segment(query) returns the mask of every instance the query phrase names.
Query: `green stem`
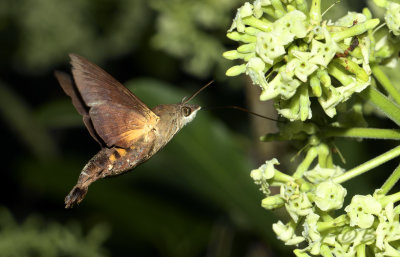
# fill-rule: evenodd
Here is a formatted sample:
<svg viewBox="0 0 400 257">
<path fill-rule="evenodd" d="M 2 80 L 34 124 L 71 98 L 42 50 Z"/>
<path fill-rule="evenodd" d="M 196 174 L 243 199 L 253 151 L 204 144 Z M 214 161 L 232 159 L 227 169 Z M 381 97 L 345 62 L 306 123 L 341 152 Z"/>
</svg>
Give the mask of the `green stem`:
<svg viewBox="0 0 400 257">
<path fill-rule="evenodd" d="M 315 25 L 320 23 L 322 18 L 321 13 L 321 0 L 312 0 L 312 1 L 309 14 L 310 18 L 312 24 L 316 24 Z"/>
<path fill-rule="evenodd" d="M 317 224 L 318 232 L 324 232 L 330 229 L 332 229 L 346 225 L 348 222 L 348 216 L 346 215 L 342 215 L 330 221 L 318 222 Z"/>
<path fill-rule="evenodd" d="M 279 18 L 285 15 L 286 13 L 286 11 L 281 1 L 279 0 L 271 0 L 271 3 L 275 10 L 275 15 Z"/>
<path fill-rule="evenodd" d="M 390 176 L 385 182 L 381 188 L 381 190 L 382 194 L 386 194 L 390 191 L 400 178 L 400 163 Z"/>
<path fill-rule="evenodd" d="M 368 20 L 363 23 L 358 24 L 339 32 L 333 32 L 332 35 L 332 39 L 336 42 L 338 42 L 344 40 L 345 38 L 349 38 L 354 36 L 359 35 L 375 27 L 379 24 L 379 19 L 372 19 Z"/>
<path fill-rule="evenodd" d="M 273 178 L 274 182 L 281 182 L 285 183 L 295 180 L 292 177 L 279 171 L 275 169 L 274 180 Z"/>
<path fill-rule="evenodd" d="M 333 137 L 345 137 L 360 138 L 379 139 L 396 140 L 400 140 L 400 129 L 389 129 L 367 128 L 339 128 L 329 127 L 331 128 L 323 129 L 321 133 L 320 133 L 322 137 L 326 138 Z"/>
<path fill-rule="evenodd" d="M 330 249 L 327 245 L 323 244 L 322 246 L 321 244 L 321 248 L 320 252 L 323 257 L 333 257 L 333 256 Z"/>
<path fill-rule="evenodd" d="M 376 89 L 370 86 L 369 86 L 359 94 L 362 98 L 371 102 L 372 104 L 383 112 L 384 112 L 386 116 L 396 123 L 396 124 L 400 126 L 400 106 L 394 103 Z"/>
<path fill-rule="evenodd" d="M 386 206 L 387 204 L 392 202 L 395 203 L 399 201 L 400 201 L 400 192 L 397 192 L 397 193 L 383 197 L 381 201 L 379 202 L 383 205 L 381 206 Z"/>
<path fill-rule="evenodd" d="M 329 147 L 325 144 L 323 144 L 321 143 L 318 147 L 318 162 L 321 168 L 332 168 L 332 163 L 330 163 L 330 159 L 329 157 L 331 154 Z"/>
<path fill-rule="evenodd" d="M 385 89 L 388 93 L 391 97 L 392 96 L 396 103 L 400 105 L 400 93 L 392 83 L 390 80 L 378 65 L 372 65 L 372 71 L 374 76 Z"/>
<path fill-rule="evenodd" d="M 356 249 L 357 257 L 365 257 L 366 255 L 366 246 L 365 244 L 361 244 L 357 246 Z"/>
<path fill-rule="evenodd" d="M 398 146 L 388 151 L 387 152 L 376 157 L 360 165 L 333 179 L 333 182 L 338 183 L 342 183 L 348 180 L 366 172 L 400 155 L 400 146 Z"/>
<path fill-rule="evenodd" d="M 303 140 L 307 139 L 307 135 L 305 133 L 301 133 L 294 135 L 290 138 L 289 137 L 285 135 L 281 135 L 280 133 L 276 133 L 272 134 L 267 134 L 263 136 L 260 137 L 260 141 L 266 142 L 275 141 L 279 141 L 298 140 Z"/>
<path fill-rule="evenodd" d="M 309 167 L 314 160 L 318 154 L 317 147 L 311 147 L 307 152 L 306 156 L 299 166 L 298 165 L 297 169 L 293 175 L 293 178 L 298 178 L 302 177 L 303 173 L 308 170 Z"/>
</svg>

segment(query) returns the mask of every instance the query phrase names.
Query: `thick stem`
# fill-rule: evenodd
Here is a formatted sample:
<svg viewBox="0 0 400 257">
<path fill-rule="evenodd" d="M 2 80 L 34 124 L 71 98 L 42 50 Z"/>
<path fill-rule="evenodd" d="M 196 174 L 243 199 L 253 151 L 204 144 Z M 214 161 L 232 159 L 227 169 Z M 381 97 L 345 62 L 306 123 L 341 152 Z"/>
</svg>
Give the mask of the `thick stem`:
<svg viewBox="0 0 400 257">
<path fill-rule="evenodd" d="M 357 255 L 355 256 L 360 257 L 365 257 L 366 255 L 366 246 L 365 244 L 361 244 L 357 246 L 356 249 Z"/>
<path fill-rule="evenodd" d="M 391 150 L 360 165 L 333 179 L 333 182 L 338 183 L 342 183 L 366 172 L 400 155 L 400 146 L 397 146 Z"/>
<path fill-rule="evenodd" d="M 293 175 L 293 178 L 300 178 L 302 177 L 304 172 L 307 171 L 311 164 L 314 160 L 317 157 L 318 153 L 317 147 L 311 147 L 307 152 L 307 154 L 303 161 L 302 162 L 298 167 L 296 171 Z"/>
<path fill-rule="evenodd" d="M 391 97 L 392 96 L 396 103 L 400 105 L 400 93 L 392 83 L 388 77 L 386 75 L 381 69 L 378 65 L 374 65 L 371 67 L 374 76 L 385 89 L 388 93 Z"/>
<path fill-rule="evenodd" d="M 400 201 L 400 192 L 397 192 L 397 193 L 383 197 L 381 201 L 379 202 L 383 205 L 381 206 L 385 206 L 390 203 L 395 203 L 399 201 Z"/>
<path fill-rule="evenodd" d="M 322 246 L 321 244 L 321 248 L 320 252 L 323 257 L 333 257 L 333 256 L 330 249 L 327 245 L 323 244 Z"/>
<path fill-rule="evenodd" d="M 383 112 L 384 112 L 386 116 L 396 123 L 396 124 L 400 126 L 400 106 L 394 103 L 376 89 L 370 86 L 369 86 L 359 94 L 362 98 L 366 100 L 371 102 L 372 104 Z"/>
<path fill-rule="evenodd" d="M 321 13 L 321 0 L 312 0 L 312 1 L 309 14 L 310 18 L 310 22 L 315 25 L 320 23 L 322 18 Z"/>
<path fill-rule="evenodd" d="M 362 138 L 377 139 L 396 140 L 400 140 L 400 129 L 389 129 L 367 128 L 336 128 L 330 127 L 332 128 L 323 129 L 321 133 L 320 133 L 322 137 L 326 138 L 333 137 L 341 137 Z"/>
<path fill-rule="evenodd" d="M 348 216 L 346 215 L 342 215 L 330 221 L 318 222 L 317 224 L 318 228 L 318 232 L 325 232 L 325 231 L 346 225 L 348 222 Z"/>
<path fill-rule="evenodd" d="M 275 169 L 274 180 L 273 178 L 274 182 L 281 182 L 285 183 L 295 180 L 290 176 L 285 174 Z"/>
<path fill-rule="evenodd" d="M 383 186 L 381 188 L 382 191 L 380 192 L 383 194 L 387 194 L 393 187 L 398 181 L 400 178 L 400 163 L 390 176 L 385 182 Z"/>
<path fill-rule="evenodd" d="M 272 134 L 267 134 L 263 136 L 260 137 L 260 141 L 266 142 L 275 141 L 279 141 L 296 140 L 305 140 L 307 139 L 307 135 L 305 133 L 303 134 L 299 134 L 301 133 L 292 136 L 291 138 L 288 138 L 288 136 L 279 134 L 280 133 L 276 133 Z"/>
<path fill-rule="evenodd" d="M 355 25 L 345 30 L 338 32 L 333 32 L 332 35 L 332 39 L 336 42 L 338 42 L 344 40 L 345 38 L 349 38 L 354 36 L 359 35 L 375 27 L 379 24 L 379 19 L 371 19 L 369 20 L 368 20 L 363 23 Z"/>
</svg>

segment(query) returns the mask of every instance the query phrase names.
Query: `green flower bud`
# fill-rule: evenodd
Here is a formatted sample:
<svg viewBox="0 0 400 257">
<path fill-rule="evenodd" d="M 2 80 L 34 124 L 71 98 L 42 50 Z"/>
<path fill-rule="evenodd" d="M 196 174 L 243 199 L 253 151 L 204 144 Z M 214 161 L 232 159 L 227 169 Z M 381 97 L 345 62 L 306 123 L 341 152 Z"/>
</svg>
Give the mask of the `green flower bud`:
<svg viewBox="0 0 400 257">
<path fill-rule="evenodd" d="M 245 72 L 246 70 L 246 65 L 244 64 L 240 65 L 237 65 L 230 68 L 226 71 L 226 75 L 229 76 L 236 76 L 240 74 Z"/>
<path fill-rule="evenodd" d="M 317 185 L 317 186 L 314 193 L 315 195 L 314 201 L 318 207 L 319 208 L 324 211 L 329 211 L 338 209 L 342 208 L 345 196 L 346 196 L 347 192 L 345 188 L 344 188 L 339 184 L 335 183 L 330 180 L 328 180 Z"/>
<path fill-rule="evenodd" d="M 263 199 L 261 205 L 264 208 L 268 210 L 271 210 L 279 208 L 283 206 L 284 206 L 284 199 L 279 195 L 273 195 L 275 196 L 270 196 Z"/>
<path fill-rule="evenodd" d="M 351 203 L 345 209 L 345 210 L 350 218 L 350 226 L 357 226 L 361 228 L 367 228 L 371 227 L 375 219 L 375 216 L 379 215 L 382 209 L 381 204 L 374 198 L 370 195 L 365 196 L 361 195 L 355 195 L 352 199 Z"/>
</svg>

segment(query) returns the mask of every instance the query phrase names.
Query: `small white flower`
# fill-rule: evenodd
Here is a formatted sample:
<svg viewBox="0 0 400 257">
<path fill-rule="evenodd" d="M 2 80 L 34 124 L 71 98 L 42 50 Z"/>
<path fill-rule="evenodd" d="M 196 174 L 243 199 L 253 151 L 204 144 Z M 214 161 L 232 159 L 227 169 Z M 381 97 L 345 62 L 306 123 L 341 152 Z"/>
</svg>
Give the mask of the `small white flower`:
<svg viewBox="0 0 400 257">
<path fill-rule="evenodd" d="M 227 31 L 229 32 L 233 31 L 236 27 L 237 32 L 244 32 L 245 28 L 245 25 L 242 20 L 243 18 L 251 16 L 253 13 L 253 7 L 250 3 L 246 2 L 244 5 L 239 8 L 238 9 L 236 16 L 229 30 Z"/>
<path fill-rule="evenodd" d="M 252 57 L 248 62 L 246 66 L 246 72 L 250 77 L 253 83 L 258 85 L 262 88 L 267 88 L 268 84 L 265 77 L 265 69 L 266 65 L 265 64 L 261 59 L 257 57 Z"/>
<path fill-rule="evenodd" d="M 342 208 L 344 200 L 345 197 L 347 193 L 346 189 L 339 184 L 335 183 L 330 180 L 328 180 L 317 185 L 316 189 L 315 190 L 315 196 L 314 200 L 316 204 L 321 210 L 326 211 L 336 210 Z"/>
<path fill-rule="evenodd" d="M 312 213 L 313 212 L 312 208 L 312 204 L 305 193 L 299 193 L 301 194 L 291 197 L 285 205 L 287 211 L 294 221 L 297 222 L 299 217 L 308 215 Z"/>
<path fill-rule="evenodd" d="M 319 232 L 318 231 L 317 223 L 320 217 L 320 216 L 314 213 L 309 213 L 311 214 L 307 215 L 306 219 L 303 225 L 304 229 L 303 233 L 301 234 L 310 242 L 317 242 L 321 241 L 322 238 Z"/>
<path fill-rule="evenodd" d="M 275 173 L 275 170 L 274 165 L 275 165 L 279 164 L 278 160 L 274 158 L 272 160 L 268 161 L 257 169 L 251 170 L 250 175 L 253 179 L 255 184 L 260 185 L 261 187 L 260 191 L 261 190 L 264 194 L 269 195 L 270 193 L 269 187 L 268 180 L 273 178 Z"/>
<path fill-rule="evenodd" d="M 390 242 L 399 240 L 400 238 L 400 231 L 399 214 L 395 213 L 393 208 L 394 208 L 392 201 L 391 203 L 387 204 L 383 213 L 380 218 L 380 222 L 376 230 L 376 236 L 377 234 L 376 242 L 376 246 L 381 250 L 385 249 L 386 243 L 390 243 Z"/>
<path fill-rule="evenodd" d="M 286 72 L 289 73 L 294 73 L 298 79 L 299 79 L 303 82 L 307 82 L 308 76 L 318 69 L 317 65 L 310 62 L 311 56 L 312 58 L 312 53 L 308 52 L 304 52 L 298 51 L 294 50 L 296 51 L 293 51 L 293 56 L 294 54 L 295 58 L 291 59 L 286 66 Z"/>
<path fill-rule="evenodd" d="M 281 56 L 285 54 L 286 52 L 284 45 L 285 45 L 283 41 L 281 40 L 281 36 L 279 32 L 272 31 L 270 32 L 262 32 L 258 33 L 257 37 L 256 48 L 256 52 L 262 59 L 265 63 L 272 65 L 274 62 L 274 60 Z"/>
<path fill-rule="evenodd" d="M 327 180 L 338 176 L 344 173 L 344 169 L 339 166 L 335 166 L 332 168 L 321 168 L 319 164 L 318 164 L 311 170 L 309 170 L 304 173 L 304 176 L 311 182 L 315 184 L 317 184 Z"/>
<path fill-rule="evenodd" d="M 375 219 L 375 216 L 379 215 L 382 209 L 381 205 L 375 198 L 370 195 L 365 196 L 361 195 L 355 195 L 352 199 L 351 203 L 345 209 L 345 210 L 350 218 L 350 226 L 357 226 L 361 228 L 367 228 L 371 227 Z"/>
</svg>

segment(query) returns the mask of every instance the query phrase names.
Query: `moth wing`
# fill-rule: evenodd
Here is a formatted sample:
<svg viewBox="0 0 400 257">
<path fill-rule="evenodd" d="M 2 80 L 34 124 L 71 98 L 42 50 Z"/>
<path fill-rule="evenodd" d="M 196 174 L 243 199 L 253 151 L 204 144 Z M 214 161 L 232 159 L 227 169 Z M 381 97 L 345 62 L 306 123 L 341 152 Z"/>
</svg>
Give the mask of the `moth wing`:
<svg viewBox="0 0 400 257">
<path fill-rule="evenodd" d="M 96 132 L 94 128 L 88 112 L 88 108 L 83 101 L 83 100 L 79 94 L 70 75 L 67 74 L 63 72 L 57 71 L 55 71 L 54 74 L 66 94 L 71 97 L 74 108 L 75 107 L 79 114 L 81 114 L 83 118 L 83 121 L 90 134 L 101 146 L 104 145 L 104 144 L 99 136 Z"/>
<path fill-rule="evenodd" d="M 136 139 L 148 133 L 159 121 L 159 117 L 155 114 L 138 98 L 129 90 L 98 66 L 75 54 L 70 54 L 72 69 L 75 82 L 84 102 L 89 108 L 89 115 L 94 128 L 97 133 L 108 147 L 115 146 L 126 148 L 132 145 Z"/>
<path fill-rule="evenodd" d="M 139 138 L 149 133 L 156 123 L 156 120 L 150 121 L 140 113 L 128 108 L 116 104 L 112 105 L 100 105 L 90 109 L 89 113 L 97 132 L 108 146 L 118 146 L 124 148 L 128 148 Z"/>
</svg>

